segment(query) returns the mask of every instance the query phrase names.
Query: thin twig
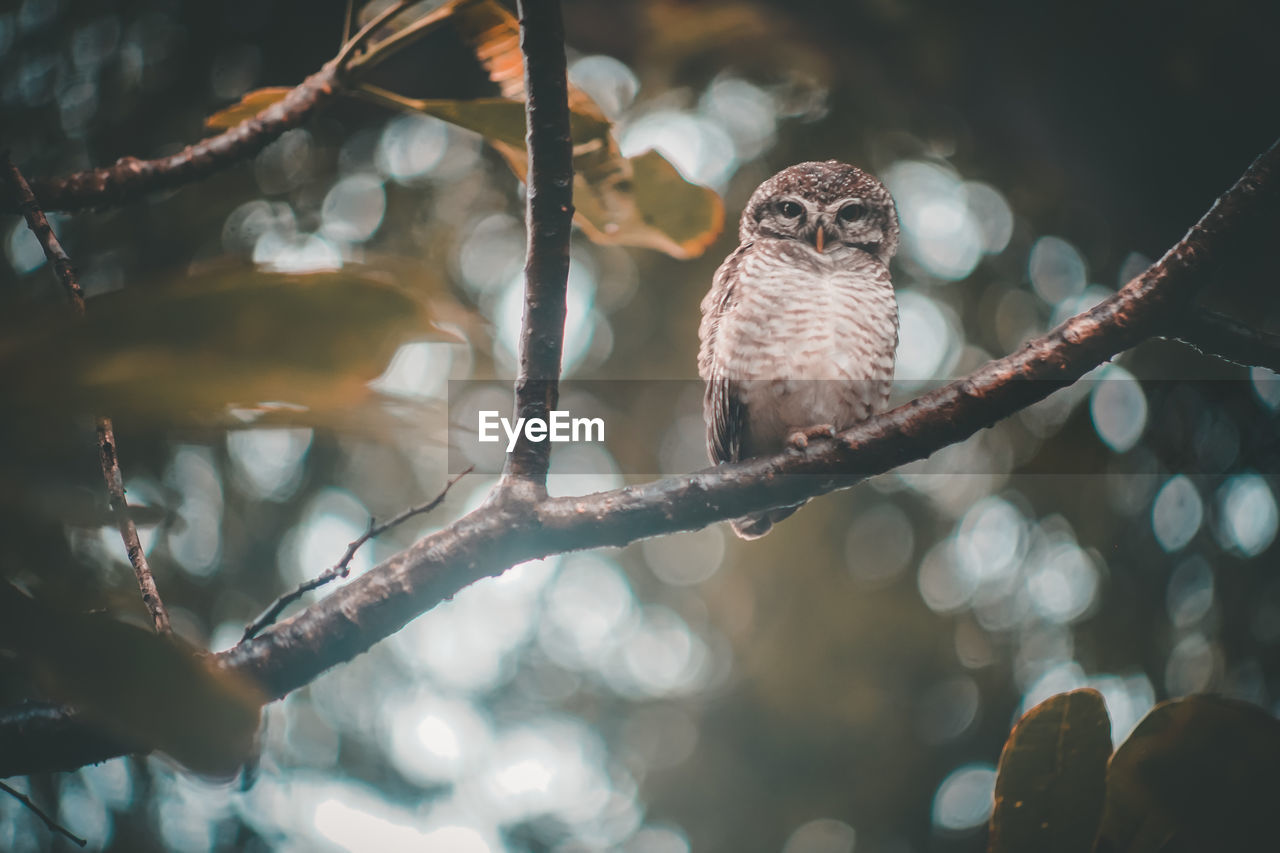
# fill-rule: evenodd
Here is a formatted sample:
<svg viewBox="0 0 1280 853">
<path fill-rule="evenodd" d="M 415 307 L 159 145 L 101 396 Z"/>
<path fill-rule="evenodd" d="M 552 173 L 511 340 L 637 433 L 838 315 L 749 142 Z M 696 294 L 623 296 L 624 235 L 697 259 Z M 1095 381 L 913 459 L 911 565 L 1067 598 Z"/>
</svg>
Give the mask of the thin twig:
<svg viewBox="0 0 1280 853">
<path fill-rule="evenodd" d="M 285 132 L 302 124 L 308 117 L 340 91 L 346 94 L 348 83 L 358 82 L 366 65 L 372 67 L 432 29 L 440 21 L 454 13 L 452 5 L 433 9 L 373 46 L 366 43 L 392 17 L 413 4 L 407 0 L 401 0 L 387 8 L 350 38 L 352 7 L 348 7 L 343 44 L 337 56 L 288 92 L 284 98 L 218 135 L 208 137 L 172 155 L 147 160 L 125 156 L 112 165 L 52 178 L 32 178 L 32 188 L 45 210 L 73 211 L 89 208 L 101 208 L 129 203 L 155 191 L 174 189 L 206 177 L 254 155 Z M 0 212 L 20 212 L 18 205 L 0 204 Z"/>
<path fill-rule="evenodd" d="M 152 618 L 156 631 L 162 635 L 171 633 L 170 620 L 159 594 L 126 499 L 112 423 L 108 417 L 101 416 L 96 419 L 96 432 L 102 473 L 107 487 L 111 507 L 146 606 Z M 85 302 L 70 259 L 49 224 L 33 192 L 18 167 L 11 162 L 6 153 L 4 160 L 10 182 L 30 229 L 38 239 L 46 256 L 53 265 L 56 277 L 70 297 L 75 313 L 82 317 L 85 312 Z"/>
<path fill-rule="evenodd" d="M 111 419 L 100 415 L 96 420 L 96 430 L 101 468 L 107 487 L 112 511 L 145 604 L 151 616 L 155 630 L 162 635 L 168 635 L 172 630 L 167 610 L 160 596 L 127 501 L 118 456 L 118 448 Z"/>
<path fill-rule="evenodd" d="M 77 316 L 83 316 L 85 309 L 83 291 L 78 282 L 71 260 L 54 233 L 29 184 L 17 166 L 11 160 L 7 150 L 2 157 L 13 197 L 17 200 L 18 209 L 27 221 L 29 228 L 37 238 L 46 256 L 52 264 L 58 281 L 62 284 Z"/>
<path fill-rule="evenodd" d="M 358 56 L 351 56 L 345 65 L 349 72 L 363 71 L 382 63 L 403 48 L 408 46 L 421 35 L 454 14 L 454 8 L 449 4 L 431 11 L 389 36 L 379 41 L 374 49 Z"/>
<path fill-rule="evenodd" d="M 528 422 L 548 419 L 558 400 L 558 383 L 562 360 L 570 237 L 573 215 L 573 170 L 566 62 L 560 0 L 522 0 L 518 5 L 526 97 L 528 168 L 526 217 L 527 239 L 524 312 L 519 347 L 519 372 L 515 387 L 515 412 Z M 523 433 L 506 459 L 501 492 L 525 499 L 544 498 L 551 443 L 532 441 Z"/>
<path fill-rule="evenodd" d="M 440 493 L 428 502 L 407 509 L 386 522 L 379 524 L 371 517 L 366 531 L 357 538 L 349 543 L 344 554 L 336 564 L 319 575 L 302 583 L 295 589 L 277 598 L 266 611 L 246 627 L 241 642 L 248 641 L 274 622 L 288 605 L 299 599 L 304 594 L 320 587 L 337 578 L 348 577 L 351 562 L 359 549 L 369 540 L 386 532 L 412 517 L 430 512 L 442 503 L 452 486 L 467 474 L 474 470 L 474 465 L 469 467 L 448 480 Z"/>
<path fill-rule="evenodd" d="M 6 792 L 18 800 L 37 816 L 51 831 L 61 834 L 81 847 L 86 847 L 87 840 L 77 836 L 57 822 L 42 810 L 28 797 L 0 780 L 0 789 Z"/>
<path fill-rule="evenodd" d="M 345 44 L 350 38 L 354 18 L 355 0 L 347 0 L 347 3 L 345 12 L 342 36 L 340 44 Z"/>
<path fill-rule="evenodd" d="M 203 178 L 252 156 L 288 130 L 298 126 L 339 89 L 339 66 L 331 60 L 288 93 L 282 100 L 224 132 L 204 139 L 174 154 L 149 160 L 126 157 L 109 166 L 49 179 L 32 179 L 31 187 L 45 209 L 70 211 L 124 204 L 159 190 L 172 189 Z M 0 210 L 18 212 L 17 205 L 4 205 Z"/>
<path fill-rule="evenodd" d="M 333 61 L 340 66 L 344 66 L 353 53 L 365 44 L 379 28 L 397 14 L 402 11 L 410 5 L 411 0 L 397 0 L 374 17 L 351 38 L 341 49 Z"/>
<path fill-rule="evenodd" d="M 1178 320 L 1175 329 L 1170 336 L 1206 354 L 1242 365 L 1262 366 L 1280 374 L 1280 336 L 1251 327 L 1236 319 L 1220 313 L 1198 309 L 1186 311 Z"/>
</svg>

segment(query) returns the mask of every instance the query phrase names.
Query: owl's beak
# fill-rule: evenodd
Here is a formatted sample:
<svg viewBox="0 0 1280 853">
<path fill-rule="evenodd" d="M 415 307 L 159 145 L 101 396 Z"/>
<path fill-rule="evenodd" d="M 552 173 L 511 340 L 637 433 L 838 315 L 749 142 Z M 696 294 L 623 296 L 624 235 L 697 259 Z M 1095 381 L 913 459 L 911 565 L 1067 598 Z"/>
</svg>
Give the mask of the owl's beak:
<svg viewBox="0 0 1280 853">
<path fill-rule="evenodd" d="M 817 252 L 821 254 L 824 248 L 824 232 L 823 228 L 820 224 L 816 229 L 815 238 L 815 245 Z"/>
</svg>

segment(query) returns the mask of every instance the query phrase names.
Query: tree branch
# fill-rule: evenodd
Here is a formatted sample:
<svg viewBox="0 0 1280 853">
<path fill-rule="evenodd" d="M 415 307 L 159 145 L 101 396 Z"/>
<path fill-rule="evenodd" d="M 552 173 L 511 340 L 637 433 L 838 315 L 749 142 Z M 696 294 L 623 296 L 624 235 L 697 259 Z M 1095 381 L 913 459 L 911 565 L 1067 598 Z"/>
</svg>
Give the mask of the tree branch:
<svg viewBox="0 0 1280 853">
<path fill-rule="evenodd" d="M 1241 365 L 1262 366 L 1280 374 L 1280 336 L 1252 328 L 1229 316 L 1211 311 L 1189 310 L 1180 316 L 1169 336 L 1191 346 L 1204 354 L 1212 355 Z"/>
<path fill-rule="evenodd" d="M 286 131 L 299 125 L 338 90 L 341 67 L 335 58 L 293 89 L 282 99 L 259 114 L 222 133 L 188 146 L 176 154 L 148 160 L 125 156 L 112 166 L 75 173 L 59 178 L 32 180 L 32 189 L 47 210 L 73 211 L 88 208 L 100 208 L 127 203 L 155 191 L 175 188 L 202 178 L 255 154 Z M 16 207 L 7 205 L 6 212 L 18 212 Z"/>
<path fill-rule="evenodd" d="M 246 627 L 241 642 L 251 639 L 275 621 L 288 605 L 299 599 L 304 593 L 318 588 L 337 578 L 348 576 L 350 564 L 358 550 L 369 540 L 386 532 L 412 517 L 430 512 L 442 503 L 453 485 L 473 470 L 473 465 L 448 480 L 442 490 L 431 500 L 423 504 L 406 509 L 385 523 L 378 524 L 371 517 L 366 531 L 350 543 L 337 563 L 317 576 L 302 583 L 294 590 L 281 596 L 261 615 Z"/>
<path fill-rule="evenodd" d="M 579 549 L 623 545 L 641 538 L 700 528 L 711 523 L 796 502 L 848 486 L 956 443 L 1066 386 L 1116 354 L 1166 330 L 1173 317 L 1238 243 L 1239 226 L 1264 213 L 1280 211 L 1280 142 L 1260 156 L 1175 247 L 1116 294 L 1007 356 L 831 439 L 814 442 L 803 452 L 792 451 L 638 486 L 572 498 L 545 499 L 533 504 L 494 501 L 386 560 L 351 583 L 257 637 L 216 656 L 220 665 L 255 679 L 269 696 L 278 698 L 362 652 L 467 585 L 523 561 Z M 110 743 L 95 739 L 75 713 L 66 709 L 20 739 L 14 733 L 13 713 L 0 716 L 0 776 L 76 766 L 112 755 Z M 76 739 L 79 757 L 66 745 Z"/>
<path fill-rule="evenodd" d="M 197 142 L 170 156 L 145 160 L 134 157 L 121 158 L 114 165 L 31 182 L 33 190 L 46 210 L 72 211 L 103 208 L 132 202 L 152 192 L 175 188 L 197 181 L 254 155 L 285 132 L 302 124 L 308 117 L 337 94 L 349 91 L 348 84 L 391 54 L 412 43 L 452 14 L 452 8 L 433 9 L 375 44 L 369 42 L 393 17 L 414 5 L 408 0 L 396 0 L 348 39 L 352 20 L 351 4 L 344 14 L 344 42 L 336 56 L 271 106 L 222 133 Z M 0 212 L 20 213 L 18 204 L 0 203 Z"/>
<path fill-rule="evenodd" d="M 557 404 L 565 319 L 570 234 L 574 209 L 572 204 L 573 174 L 566 62 L 559 0 L 522 0 L 518 5 L 526 92 L 527 144 L 529 163 L 526 214 L 527 242 L 524 313 L 519 348 L 519 372 L 515 388 L 515 410 L 517 418 L 546 420 Z M 500 494 L 512 494 L 520 498 L 535 499 L 544 496 L 551 447 L 548 441 L 532 442 L 523 431 L 512 453 L 507 457 Z"/>
<path fill-rule="evenodd" d="M 129 560 L 134 570 L 144 603 L 152 619 L 155 630 L 163 636 L 171 633 L 171 626 L 167 610 L 160 596 L 127 501 L 118 456 L 118 448 L 111 419 L 100 415 L 96 420 L 96 430 L 101 468 L 108 491 L 110 503 Z"/>
<path fill-rule="evenodd" d="M 33 801 L 28 797 L 5 783 L 0 782 L 0 789 L 12 796 L 22 803 L 31 811 L 47 826 L 49 830 L 63 835 L 81 847 L 85 847 L 88 841 L 75 835 L 68 830 L 35 805 Z"/>
<path fill-rule="evenodd" d="M 109 418 L 101 416 L 96 419 L 96 430 L 101 468 L 108 492 L 110 504 L 145 604 L 152 618 L 156 631 L 162 635 L 171 633 L 170 620 L 157 588 L 126 499 L 112 422 Z M 52 264 L 57 278 L 69 296 L 77 317 L 85 314 L 85 300 L 70 259 L 49 224 L 31 188 L 18 168 L 10 162 L 7 154 L 3 157 L 15 196 L 31 230 L 39 241 L 46 256 Z"/>
<path fill-rule="evenodd" d="M 31 187 L 17 166 L 11 161 L 9 152 L 5 151 L 2 158 L 12 198 L 16 200 L 17 211 L 22 215 L 41 246 L 47 259 L 51 262 L 57 279 L 66 292 L 77 316 L 83 316 L 85 309 L 84 296 L 70 259 L 54 233 Z"/>
</svg>

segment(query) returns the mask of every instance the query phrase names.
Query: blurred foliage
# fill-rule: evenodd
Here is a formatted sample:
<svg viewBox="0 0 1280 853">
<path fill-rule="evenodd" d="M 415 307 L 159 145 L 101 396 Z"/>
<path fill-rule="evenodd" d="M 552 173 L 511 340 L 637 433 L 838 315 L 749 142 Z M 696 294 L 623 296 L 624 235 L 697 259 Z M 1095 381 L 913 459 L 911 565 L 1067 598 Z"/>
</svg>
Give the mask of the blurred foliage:
<svg viewBox="0 0 1280 853">
<path fill-rule="evenodd" d="M 1052 697 L 1029 711 L 1015 727 L 1000 759 L 989 851 L 1129 851 L 1266 850 L 1272 848 L 1270 809 L 1280 793 L 1280 774 L 1276 773 L 1280 723 L 1253 705 L 1210 695 L 1197 695 L 1157 704 L 1112 755 L 1109 736 L 1110 723 L 1101 693 L 1086 688 Z"/>
<path fill-rule="evenodd" d="M 1063 853 L 1091 851 L 1103 809 L 1107 760 L 1111 752 L 1110 727 L 1103 698 L 1096 690 L 1085 689 L 1057 695 L 1032 709 L 1018 722 L 1006 743 L 999 762 L 990 835 L 990 851 L 996 852 L 1029 850 Z"/>
<path fill-rule="evenodd" d="M 170 425 L 184 421 L 205 424 L 216 421 L 230 406 L 249 411 L 261 403 L 283 401 L 312 411 L 353 408 L 372 395 L 365 384 L 379 375 L 400 344 L 412 338 L 458 339 L 432 328 L 428 303 L 396 285 L 390 272 L 346 266 L 342 271 L 289 275 L 238 264 L 208 265 L 155 288 L 142 284 L 96 297 L 83 321 L 58 308 L 29 313 L 3 332 L 0 345 L 0 392 L 14 403 L 24 422 L 34 425 L 56 418 L 111 409 L 127 419 L 149 419 Z"/>
<path fill-rule="evenodd" d="M 192 777 L 153 756 L 14 782 L 96 846 L 113 850 L 352 849 L 894 852 L 983 850 L 1001 747 L 1019 713 L 1064 690 L 1098 689 L 1117 741 L 1103 826 L 1121 850 L 1171 815 L 1189 845 L 1210 825 L 1232 842 L 1274 844 L 1275 830 L 1243 814 L 1275 784 L 1260 769 L 1280 685 L 1280 579 L 1276 579 L 1277 380 L 1155 340 L 1088 381 L 925 462 L 812 504 L 750 547 L 710 530 L 526 566 L 465 592 L 358 659 L 264 710 L 260 771 L 247 789 Z M 368 523 L 436 494 L 447 473 L 448 380 L 506 406 L 512 369 L 523 245 L 521 190 L 508 162 L 471 130 L 343 98 L 239 167 L 128 207 L 53 219 L 89 294 L 85 344 L 62 328 L 53 278 L 17 217 L 0 218 L 0 574 L 61 616 L 105 609 L 116 626 L 147 621 L 103 495 L 88 409 L 114 415 L 128 492 L 176 631 L 194 647 L 224 649 L 274 596 L 329 566 Z M 704 228 L 715 195 L 734 216 L 761 179 L 798 160 L 838 157 L 884 175 L 899 204 L 907 240 L 893 271 L 903 313 L 899 399 L 1010 349 L 1108 292 L 1168 247 L 1280 132 L 1260 84 L 1280 76 L 1271 42 L 1280 8 L 1260 4 L 829 2 L 814 0 L 565 0 L 571 80 L 609 122 L 608 161 L 631 163 L 634 199 L 677 244 Z M 0 6 L 0 141 L 29 176 L 44 176 L 176 150 L 202 135 L 206 118 L 260 88 L 296 84 L 337 51 L 343 2 L 23 0 Z M 556 455 L 555 492 L 608 488 L 637 473 L 704 466 L 697 384 L 630 381 L 693 377 L 698 303 L 736 237 L 730 226 L 697 259 L 576 239 L 565 362 L 571 379 L 611 380 L 598 396 L 615 408 L 607 446 Z M 369 71 L 368 83 L 407 99 L 470 105 L 505 96 L 463 32 L 447 22 Z M 370 543 L 354 563 L 356 573 L 477 503 L 489 483 L 469 476 L 433 515 Z M 1234 258 L 1232 311 L 1265 318 L 1266 228 Z M 0 799 L 0 849 L 33 850 L 61 844 L 9 799 Z M 5 656 L 0 681 L 4 704 L 59 693 Z M 110 387 L 85 382 L 98 358 L 121 367 Z M 1210 690 L 1264 710 L 1199 700 L 1153 705 Z M 579 188 L 584 235 L 600 220 Z"/>
<path fill-rule="evenodd" d="M 265 698 L 253 684 L 207 663 L 195 650 L 183 647 L 138 626 L 125 624 L 100 613 L 59 612 L 57 608 L 29 598 L 6 583 L 0 586 L 0 646 L 53 701 L 72 704 L 106 732 L 127 743 L 146 744 L 170 756 L 192 771 L 214 777 L 234 778 L 251 755 L 257 736 L 260 708 Z"/>
</svg>

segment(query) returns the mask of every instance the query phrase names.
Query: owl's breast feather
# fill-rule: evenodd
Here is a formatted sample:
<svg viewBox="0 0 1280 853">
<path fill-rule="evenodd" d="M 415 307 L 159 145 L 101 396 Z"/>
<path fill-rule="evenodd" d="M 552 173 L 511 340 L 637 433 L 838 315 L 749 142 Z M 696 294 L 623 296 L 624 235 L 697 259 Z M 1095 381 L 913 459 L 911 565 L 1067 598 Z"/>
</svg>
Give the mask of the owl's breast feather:
<svg viewBox="0 0 1280 853">
<path fill-rule="evenodd" d="M 892 376 L 893 353 L 897 339 L 897 310 L 887 269 L 862 253 L 849 264 L 837 266 L 811 252 L 813 259 L 759 256 L 749 257 L 743 265 L 738 302 L 722 327 L 722 355 L 734 368 L 727 372 L 735 379 L 880 380 Z"/>
</svg>

